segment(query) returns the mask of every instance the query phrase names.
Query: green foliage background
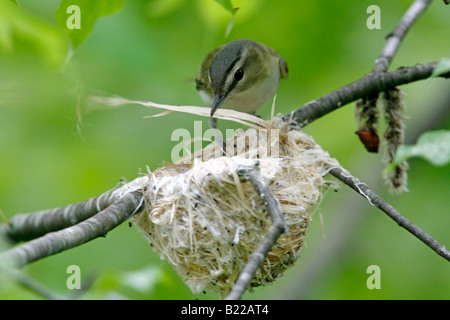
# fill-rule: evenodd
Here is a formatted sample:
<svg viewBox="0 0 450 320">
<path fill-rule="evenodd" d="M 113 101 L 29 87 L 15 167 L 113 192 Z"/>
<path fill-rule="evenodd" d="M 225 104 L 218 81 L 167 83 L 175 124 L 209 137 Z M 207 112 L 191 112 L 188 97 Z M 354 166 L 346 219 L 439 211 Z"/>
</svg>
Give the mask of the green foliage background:
<svg viewBox="0 0 450 320">
<path fill-rule="evenodd" d="M 132 180 L 149 166 L 153 171 L 170 158 L 171 149 L 177 142 L 170 142 L 171 132 L 178 127 L 193 130 L 193 120 L 205 120 L 194 116 L 174 113 L 158 119 L 146 119 L 142 117 L 157 112 L 135 105 L 87 112 L 79 98 L 94 92 L 103 92 L 133 99 L 178 105 L 202 105 L 192 80 L 204 55 L 215 46 L 239 38 L 251 38 L 273 47 L 289 62 L 290 78 L 279 85 L 276 111 L 284 114 L 369 72 L 383 45 L 385 36 L 391 32 L 412 1 L 347 1 L 251 0 L 231 1 L 239 9 L 234 16 L 234 24 L 228 38 L 224 36 L 231 15 L 215 0 L 143 0 L 113 1 L 110 8 L 90 10 L 91 1 L 29 0 L 0 0 L 0 207 L 7 217 L 20 213 L 66 205 L 93 197 L 115 186 L 122 177 Z M 448 263 L 352 191 L 343 186 L 338 192 L 327 192 L 321 207 L 317 210 L 303 254 L 294 267 L 272 285 L 244 295 L 248 299 L 450 299 L 450 268 Z M 83 297 L 91 300 L 122 297 L 134 299 L 217 299 L 214 293 L 193 295 L 165 262 L 161 261 L 134 227 L 123 224 L 101 239 L 27 266 L 25 272 L 54 291 L 64 295 L 72 294 L 66 287 L 67 267 L 74 264 L 81 267 L 83 282 L 96 275 L 96 281 Z M 349 105 L 309 125 L 305 131 L 345 167 L 380 194 L 404 215 L 449 248 L 450 166 L 436 167 L 419 158 L 410 159 L 409 193 L 398 196 L 387 194 L 380 178 L 380 155 L 367 154 L 354 132 L 353 106 Z M 390 68 L 434 61 L 449 56 L 450 7 L 436 0 L 409 32 Z M 429 114 L 441 104 L 450 105 L 449 80 L 435 79 L 403 86 L 407 105 L 407 143 L 413 143 L 422 130 L 449 128 L 448 112 L 432 119 Z M 0 299 L 40 299 L 38 295 L 20 287 L 3 274 L 0 278 Z M 81 3 L 82 35 L 64 29 L 64 5 Z M 366 28 L 367 6 L 375 4 L 381 7 L 381 31 Z M 381 269 L 381 290 L 368 290 L 366 268 L 377 264 Z M 270 106 L 265 106 L 260 113 L 264 117 L 270 116 Z M 83 21 L 90 21 L 92 29 L 84 28 Z"/>
</svg>

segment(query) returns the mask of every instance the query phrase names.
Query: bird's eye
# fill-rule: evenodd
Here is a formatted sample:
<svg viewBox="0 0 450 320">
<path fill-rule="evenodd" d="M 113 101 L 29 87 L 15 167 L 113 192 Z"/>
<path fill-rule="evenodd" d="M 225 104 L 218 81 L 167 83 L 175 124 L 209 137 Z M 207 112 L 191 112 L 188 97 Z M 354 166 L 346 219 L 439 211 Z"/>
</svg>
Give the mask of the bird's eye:
<svg viewBox="0 0 450 320">
<path fill-rule="evenodd" d="M 241 80 L 243 78 L 244 74 L 243 70 L 242 69 L 238 69 L 235 73 L 234 75 L 234 79 L 237 81 Z"/>
</svg>

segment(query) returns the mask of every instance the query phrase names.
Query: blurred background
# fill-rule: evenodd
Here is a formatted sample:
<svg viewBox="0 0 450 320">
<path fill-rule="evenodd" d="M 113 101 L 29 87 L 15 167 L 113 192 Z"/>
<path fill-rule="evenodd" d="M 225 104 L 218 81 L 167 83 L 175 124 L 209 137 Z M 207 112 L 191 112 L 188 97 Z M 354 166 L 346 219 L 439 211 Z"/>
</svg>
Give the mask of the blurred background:
<svg viewBox="0 0 450 320">
<path fill-rule="evenodd" d="M 171 150 L 178 142 L 170 141 L 172 130 L 185 128 L 193 132 L 193 121 L 202 121 L 207 129 L 207 120 L 197 116 L 173 113 L 156 119 L 143 117 L 160 112 L 135 105 L 91 111 L 84 106 L 83 97 L 92 93 L 114 94 L 130 99 L 177 105 L 202 105 L 193 81 L 203 56 L 216 46 L 240 38 L 249 38 L 265 43 L 278 51 L 289 64 L 289 79 L 280 83 L 275 112 L 284 114 L 306 103 L 359 78 L 370 71 L 384 44 L 385 38 L 394 28 L 412 1 L 305 1 L 233 0 L 233 6 L 238 7 L 231 32 L 225 37 L 231 14 L 214 0 L 120 0 L 116 12 L 100 17 L 81 41 L 63 29 L 61 7 L 78 1 L 0 0 L 0 208 L 7 216 L 61 206 L 85 200 L 112 188 L 123 178 L 131 181 L 148 166 L 153 171 L 170 159 Z M 328 192 L 315 214 L 302 255 L 295 265 L 273 284 L 245 294 L 245 299 L 450 299 L 450 264 L 345 185 L 336 192 Z M 83 281 L 96 280 L 82 298 L 91 299 L 129 298 L 134 299 L 218 299 L 215 293 L 192 294 L 166 262 L 161 260 L 135 228 L 125 223 L 100 239 L 24 267 L 24 272 L 59 294 L 71 295 L 66 285 L 68 265 L 80 265 Z M 450 166 L 436 167 L 421 159 L 410 159 L 409 192 L 401 195 L 388 194 L 381 178 L 381 155 L 367 153 L 355 134 L 356 126 L 352 103 L 308 125 L 304 130 L 356 177 L 365 182 L 410 220 L 449 248 Z M 449 55 L 450 6 L 435 0 L 408 33 L 389 69 L 436 61 Z M 406 95 L 406 142 L 412 145 L 423 131 L 449 127 L 450 83 L 442 79 L 433 79 L 401 86 Z M 41 299 L 39 295 L 21 287 L 3 275 L 0 279 L 0 299 Z M 381 8 L 381 29 L 369 30 L 366 25 L 368 6 L 374 4 Z M 381 269 L 381 289 L 368 290 L 366 268 L 375 264 Z M 258 113 L 265 118 L 270 117 L 270 104 Z M 236 126 L 221 120 L 220 127 Z M 81 6 L 82 31 L 84 12 Z"/>
</svg>

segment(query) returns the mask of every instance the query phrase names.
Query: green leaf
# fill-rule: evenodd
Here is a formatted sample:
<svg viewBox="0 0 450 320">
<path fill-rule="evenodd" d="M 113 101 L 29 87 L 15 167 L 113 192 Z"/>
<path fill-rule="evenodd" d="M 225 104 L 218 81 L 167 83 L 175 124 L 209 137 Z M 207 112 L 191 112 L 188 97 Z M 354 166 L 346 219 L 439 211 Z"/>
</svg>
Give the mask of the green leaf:
<svg viewBox="0 0 450 320">
<path fill-rule="evenodd" d="M 430 131 L 421 135 L 415 145 L 403 145 L 398 148 L 393 162 L 384 170 L 389 171 L 391 170 L 402 161 L 412 157 L 421 157 L 425 159 L 435 166 L 444 166 L 450 162 L 450 130 L 438 130 L 436 131 Z"/>
<path fill-rule="evenodd" d="M 26 13 L 12 1 L 2 1 L 0 3 L 0 50 L 11 54 L 14 50 L 14 43 L 16 39 L 30 44 L 41 56 L 47 63 L 53 67 L 57 67 L 63 63 L 67 55 L 67 41 L 62 33 L 58 29 L 51 26 Z"/>
<path fill-rule="evenodd" d="M 125 0 L 63 0 L 55 15 L 58 23 L 68 35 L 74 48 L 77 48 L 90 34 L 96 21 L 103 16 L 112 14 L 118 11 L 123 7 Z M 78 19 L 79 23 L 79 27 L 74 27 L 74 19 Z M 78 8 L 71 6 L 76 5 Z"/>
<path fill-rule="evenodd" d="M 233 15 L 235 14 L 236 10 L 234 9 L 232 4 L 230 0 L 213 0 L 218 3 L 225 9 L 230 13 Z"/>
<path fill-rule="evenodd" d="M 218 3 L 226 10 L 231 14 L 231 16 L 226 28 L 225 34 L 225 38 L 227 38 L 231 31 L 234 26 L 234 16 L 236 12 L 239 8 L 234 8 L 230 0 L 213 0 Z"/>
<path fill-rule="evenodd" d="M 438 62 L 433 70 L 431 77 L 431 78 L 440 76 L 441 75 L 450 72 L 450 59 L 444 59 L 446 58 L 442 59 Z"/>
</svg>

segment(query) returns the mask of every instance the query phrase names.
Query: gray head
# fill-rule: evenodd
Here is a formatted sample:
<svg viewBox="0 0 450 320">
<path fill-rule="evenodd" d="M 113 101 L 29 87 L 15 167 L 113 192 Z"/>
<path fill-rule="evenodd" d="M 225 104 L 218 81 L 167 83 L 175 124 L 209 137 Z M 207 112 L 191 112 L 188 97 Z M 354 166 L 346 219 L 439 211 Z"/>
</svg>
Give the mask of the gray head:
<svg viewBox="0 0 450 320">
<path fill-rule="evenodd" d="M 213 91 L 216 92 L 223 90 L 227 81 L 227 77 L 236 65 L 242 58 L 243 46 L 243 42 L 249 41 L 251 40 L 236 40 L 224 46 L 216 55 L 212 62 L 209 70 L 211 83 Z"/>
<path fill-rule="evenodd" d="M 229 94 L 235 94 L 246 90 L 256 83 L 259 79 L 267 76 L 268 71 L 264 64 L 267 53 L 263 47 L 255 41 L 244 39 L 240 39 L 229 43 L 222 48 L 216 55 L 213 60 L 210 67 L 209 72 L 210 81 L 214 96 L 214 100 L 211 112 L 211 116 L 217 110 Z"/>
</svg>

